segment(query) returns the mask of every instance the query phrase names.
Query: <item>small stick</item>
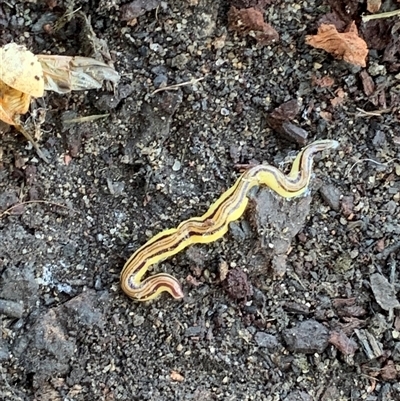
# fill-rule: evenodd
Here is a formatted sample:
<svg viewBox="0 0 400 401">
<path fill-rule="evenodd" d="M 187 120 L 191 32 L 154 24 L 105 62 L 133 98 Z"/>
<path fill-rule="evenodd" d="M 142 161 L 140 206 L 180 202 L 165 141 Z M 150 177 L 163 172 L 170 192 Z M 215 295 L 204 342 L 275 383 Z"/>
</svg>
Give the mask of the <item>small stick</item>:
<svg viewBox="0 0 400 401">
<path fill-rule="evenodd" d="M 156 89 L 156 90 L 152 92 L 152 96 L 153 95 L 156 93 L 166 90 L 176 90 L 180 87 L 188 85 L 194 84 L 204 79 L 206 77 L 202 77 L 196 79 L 194 78 L 189 81 L 184 82 L 177 84 L 172 85 Z"/>
<path fill-rule="evenodd" d="M 97 120 L 108 117 L 111 114 L 104 114 L 100 115 L 94 115 L 78 117 L 70 119 L 66 119 L 62 121 L 65 123 L 80 123 L 96 121 Z"/>
<path fill-rule="evenodd" d="M 400 14 L 400 10 L 395 10 L 393 11 L 376 14 L 362 16 L 362 20 L 363 22 L 367 22 L 371 20 L 379 19 L 384 18 L 388 18 L 399 15 Z"/>
<path fill-rule="evenodd" d="M 348 176 L 353 168 L 358 164 L 364 162 L 370 162 L 383 167 L 388 167 L 389 163 L 391 163 L 394 161 L 399 160 L 396 158 L 392 159 L 385 163 L 383 163 L 376 161 L 372 159 L 367 158 L 365 159 L 361 159 L 357 161 L 352 165 L 348 171 L 347 170 L 346 176 Z"/>
<path fill-rule="evenodd" d="M 7 213 L 8 214 L 14 209 L 22 205 L 37 203 L 43 203 L 56 206 L 62 208 L 67 209 L 71 211 L 76 212 L 75 210 L 70 208 L 70 207 L 54 202 L 43 200 L 34 200 L 30 201 L 27 201 L 18 203 L 10 207 L 4 211 L 0 214 L 0 219 L 4 217 Z"/>
<path fill-rule="evenodd" d="M 15 127 L 16 129 L 23 134 L 28 141 L 32 144 L 36 151 L 36 152 L 40 158 L 48 164 L 49 164 L 49 161 L 45 155 L 44 155 L 39 146 L 33 138 L 29 133 L 29 132 L 24 129 L 21 124 L 17 123 L 16 122 Z"/>
<path fill-rule="evenodd" d="M 360 108 L 356 108 L 356 110 L 360 112 L 360 114 L 356 114 L 356 117 L 371 116 L 380 116 L 385 113 L 387 113 L 391 111 L 391 109 L 385 109 L 370 111 L 366 111 Z"/>
</svg>

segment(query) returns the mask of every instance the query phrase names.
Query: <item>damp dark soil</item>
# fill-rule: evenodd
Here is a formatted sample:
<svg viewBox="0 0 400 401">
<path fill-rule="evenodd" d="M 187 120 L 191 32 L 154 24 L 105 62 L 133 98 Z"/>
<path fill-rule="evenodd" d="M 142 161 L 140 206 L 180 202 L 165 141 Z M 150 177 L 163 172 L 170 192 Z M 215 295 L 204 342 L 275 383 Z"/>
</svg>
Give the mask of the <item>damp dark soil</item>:
<svg viewBox="0 0 400 401">
<path fill-rule="evenodd" d="M 188 400 L 381 401 L 400 400 L 400 278 L 400 163 L 398 25 L 396 18 L 380 19 L 368 30 L 360 16 L 368 14 L 366 1 L 257 1 L 171 0 L 163 1 L 7 0 L 0 3 L 0 46 L 14 41 L 39 54 L 98 57 L 118 70 L 122 80 L 114 87 L 105 83 L 102 89 L 60 95 L 50 92 L 32 102 L 30 112 L 22 116 L 51 162 L 44 163 L 23 136 L 2 124 L 0 172 L 0 400 L 32 400 Z M 288 173 L 294 157 L 305 143 L 327 138 L 340 141 L 340 149 L 316 155 L 309 192 L 292 200 L 283 199 L 264 187 L 252 191 L 245 216 L 230 225 L 227 235 L 210 244 L 196 245 L 152 267 L 151 272 L 166 272 L 180 279 L 185 296 L 178 301 L 166 294 L 146 303 L 132 301 L 120 290 L 119 275 L 128 257 L 150 237 L 193 216 L 199 216 L 234 183 L 243 167 L 267 162 Z M 320 19 L 333 14 L 347 24 L 354 20 L 370 49 L 365 68 L 355 66 L 305 44 L 305 35 L 316 34 Z M 272 30 L 261 24 L 261 31 L 235 28 L 228 16 L 248 7 L 259 11 Z M 385 0 L 379 12 L 395 10 L 399 3 Z"/>
</svg>

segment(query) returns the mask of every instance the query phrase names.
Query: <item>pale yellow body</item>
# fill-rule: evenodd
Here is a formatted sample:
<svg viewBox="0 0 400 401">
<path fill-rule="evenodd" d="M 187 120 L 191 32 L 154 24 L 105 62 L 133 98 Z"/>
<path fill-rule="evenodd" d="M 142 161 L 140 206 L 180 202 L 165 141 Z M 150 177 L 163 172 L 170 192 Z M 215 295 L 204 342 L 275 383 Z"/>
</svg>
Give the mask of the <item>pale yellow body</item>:
<svg viewBox="0 0 400 401">
<path fill-rule="evenodd" d="M 338 141 L 328 140 L 321 140 L 308 145 L 298 154 L 288 175 L 284 175 L 281 171 L 271 165 L 261 165 L 251 168 L 241 175 L 233 186 L 226 191 L 216 202 L 212 204 L 206 213 L 200 217 L 195 217 L 181 223 L 178 227 L 162 231 L 151 239 L 141 247 L 128 259 L 121 273 L 121 286 L 123 290 L 130 298 L 141 301 L 153 299 L 165 291 L 170 293 L 173 297 L 178 299 L 184 296 L 179 282 L 169 274 L 160 273 L 141 280 L 150 266 L 176 254 L 190 245 L 201 243 L 209 243 L 221 238 L 228 230 L 229 223 L 240 218 L 246 209 L 248 202 L 247 194 L 253 186 L 265 185 L 284 198 L 289 198 L 301 195 L 307 190 L 312 171 L 313 155 L 318 152 L 339 147 Z"/>
</svg>

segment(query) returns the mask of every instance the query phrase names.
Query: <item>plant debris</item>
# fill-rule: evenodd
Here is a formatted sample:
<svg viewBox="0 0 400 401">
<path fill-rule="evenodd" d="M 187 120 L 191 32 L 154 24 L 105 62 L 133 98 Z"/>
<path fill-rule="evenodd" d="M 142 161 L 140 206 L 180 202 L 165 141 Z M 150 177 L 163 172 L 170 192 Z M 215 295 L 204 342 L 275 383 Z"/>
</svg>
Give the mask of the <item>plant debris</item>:
<svg viewBox="0 0 400 401">
<path fill-rule="evenodd" d="M 357 351 L 358 347 L 355 341 L 352 339 L 346 336 L 346 334 L 342 331 L 333 331 L 330 333 L 329 342 L 332 344 L 344 355 L 353 355 Z"/>
<path fill-rule="evenodd" d="M 358 35 L 358 31 L 354 21 L 353 21 L 345 32 L 342 33 L 338 32 L 335 26 L 330 24 L 323 24 L 319 26 L 317 35 L 310 35 L 306 36 L 306 43 L 316 48 L 325 50 L 337 58 L 358 66 L 365 67 L 366 65 L 366 58 L 368 54 L 368 49 L 364 40 Z"/>
<path fill-rule="evenodd" d="M 116 84 L 120 78 L 119 74 L 111 67 L 104 63 L 91 58 L 47 55 L 35 55 L 24 47 L 12 42 L 0 48 L 1 69 L 0 74 L 0 119 L 6 123 L 14 126 L 32 143 L 38 154 L 44 161 L 48 162 L 47 158 L 43 153 L 30 133 L 23 125 L 20 120 L 20 115 L 27 113 L 32 98 L 42 97 L 45 90 L 61 93 L 67 93 L 73 90 L 83 90 L 100 88 L 104 80 L 108 80 Z"/>
<path fill-rule="evenodd" d="M 235 7 L 239 9 L 246 8 L 255 8 L 261 10 L 263 10 L 266 6 L 271 4 L 275 0 L 230 0 L 230 4 Z"/>
<path fill-rule="evenodd" d="M 281 105 L 272 111 L 267 117 L 267 121 L 270 127 L 279 133 L 285 139 L 302 145 L 306 144 L 308 136 L 308 132 L 303 129 L 297 125 L 291 122 L 297 115 L 299 113 L 300 109 L 299 105 L 296 99 L 293 99 Z"/>
<path fill-rule="evenodd" d="M 387 311 L 391 310 L 395 308 L 400 309 L 400 303 L 397 299 L 395 289 L 384 276 L 378 273 L 374 273 L 376 274 L 371 275 L 370 282 L 371 280 L 371 287 L 375 297 L 376 301 L 383 309 Z"/>
<path fill-rule="evenodd" d="M 236 32 L 242 36 L 250 36 L 255 38 L 260 45 L 267 45 L 275 42 L 279 40 L 279 35 L 272 26 L 264 21 L 263 13 L 259 10 L 255 8 L 238 9 L 232 5 L 228 13 L 228 29 Z"/>
<path fill-rule="evenodd" d="M 399 400 L 400 309 L 394 307 L 399 294 L 400 232 L 400 76 L 398 16 L 361 22 L 367 12 L 367 0 L 326 0 L 315 3 L 250 0 L 219 2 L 212 0 L 162 1 L 159 7 L 137 17 L 134 25 L 121 21 L 121 8 L 133 0 L 63 0 L 32 1 L 0 0 L 0 45 L 16 41 L 34 54 L 94 57 L 121 72 L 121 81 L 115 89 L 106 81 L 102 90 L 60 93 L 45 90 L 45 97 L 31 97 L 31 114 L 21 115 L 24 125 L 53 163 L 42 163 L 25 140 L 4 122 L 0 140 L 0 324 L 0 400 L 14 401 L 43 400 L 228 400 L 351 400 L 386 401 Z M 326 138 L 340 141 L 339 151 L 315 156 L 308 194 L 294 199 L 283 199 L 265 188 L 253 188 L 245 215 L 230 226 L 227 235 L 211 244 L 194 246 L 154 266 L 152 273 L 171 274 L 185 281 L 185 297 L 178 302 L 165 295 L 145 304 L 130 301 L 119 288 L 120 271 L 129 256 L 147 239 L 191 217 L 199 216 L 235 182 L 243 165 L 271 164 L 284 173 L 290 172 L 299 147 L 296 141 L 288 142 L 265 124 L 270 112 L 276 118 L 307 130 L 309 141 Z M 315 34 L 324 18 L 341 33 L 354 21 L 369 50 L 366 68 L 355 67 L 305 43 L 305 34 Z M 263 47 L 254 38 L 228 31 L 227 13 L 231 5 L 239 8 L 255 7 L 280 34 L 280 41 Z M 378 13 L 399 9 L 399 1 L 384 1 Z M 232 270 L 244 279 L 232 280 L 233 297 L 226 286 Z M 374 274 L 382 275 L 386 284 L 374 283 Z M 110 116 L 95 120 L 91 116 L 105 113 Z"/>
<path fill-rule="evenodd" d="M 251 284 L 248 280 L 248 276 L 243 270 L 239 269 L 232 269 L 228 271 L 226 278 L 223 282 L 227 292 L 231 298 L 238 300 L 246 299 L 252 296 L 253 292 Z"/>
<path fill-rule="evenodd" d="M 120 7 L 120 11 L 121 19 L 123 21 L 131 21 L 146 13 L 147 12 L 157 8 L 160 4 L 162 0 L 135 0 L 131 2 Z"/>
</svg>

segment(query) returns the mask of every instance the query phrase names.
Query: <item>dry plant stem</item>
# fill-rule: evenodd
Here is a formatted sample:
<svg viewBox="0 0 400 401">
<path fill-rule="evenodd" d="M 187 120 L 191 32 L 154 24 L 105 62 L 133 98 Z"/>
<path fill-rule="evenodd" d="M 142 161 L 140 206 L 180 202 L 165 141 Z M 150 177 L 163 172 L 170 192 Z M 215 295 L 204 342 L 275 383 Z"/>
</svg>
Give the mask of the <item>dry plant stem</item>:
<svg viewBox="0 0 400 401">
<path fill-rule="evenodd" d="M 44 155 L 39 146 L 29 133 L 23 128 L 21 124 L 17 123 L 19 124 L 15 124 L 15 128 L 24 135 L 27 140 L 32 144 L 36 151 L 36 152 L 41 159 L 47 163 L 49 163 L 49 161 L 45 155 Z"/>
<path fill-rule="evenodd" d="M 206 77 L 200 77 L 202 78 L 193 79 L 189 81 L 184 82 L 177 84 L 159 88 L 152 92 L 152 95 L 165 90 L 176 90 L 180 87 L 188 85 L 194 84 L 204 79 Z"/>
<path fill-rule="evenodd" d="M 378 162 L 372 159 L 367 158 L 365 159 L 361 159 L 355 162 L 349 169 L 346 174 L 346 176 L 349 176 L 350 173 L 355 166 L 360 163 L 366 162 L 370 162 L 377 165 L 384 167 L 386 167 L 391 163 L 398 160 L 397 158 L 392 159 L 385 163 Z"/>
<path fill-rule="evenodd" d="M 31 200 L 33 201 L 29 201 L 21 202 L 12 206 L 4 211 L 0 214 L 0 219 L 4 217 L 5 215 L 10 214 L 11 211 L 16 208 L 22 205 L 38 203 L 43 203 L 56 206 L 62 208 L 67 209 L 73 212 L 77 212 L 75 210 L 70 208 L 70 207 L 57 203 L 49 201 L 43 200 Z"/>
<path fill-rule="evenodd" d="M 389 18 L 395 16 L 400 15 L 400 10 L 396 10 L 394 11 L 386 12 L 378 14 L 367 15 L 362 17 L 362 21 L 365 22 L 376 19 Z"/>
<path fill-rule="evenodd" d="M 105 114 L 101 115 L 94 115 L 82 117 L 78 117 L 76 118 L 63 120 L 64 123 L 77 123 L 90 122 L 105 118 L 109 117 L 110 114 Z"/>
<path fill-rule="evenodd" d="M 356 117 L 366 117 L 381 116 L 381 115 L 386 113 L 391 112 L 391 109 L 386 109 L 371 111 L 366 111 L 362 109 L 358 108 L 355 109 L 361 113 L 357 114 L 356 113 Z"/>
<path fill-rule="evenodd" d="M 73 7 L 73 3 L 71 3 L 72 7 L 70 5 L 67 10 L 56 22 L 53 29 L 54 29 L 55 32 L 60 30 L 61 29 L 71 20 L 73 15 L 79 11 L 82 7 L 80 7 L 75 10 L 68 11 Z"/>
</svg>

